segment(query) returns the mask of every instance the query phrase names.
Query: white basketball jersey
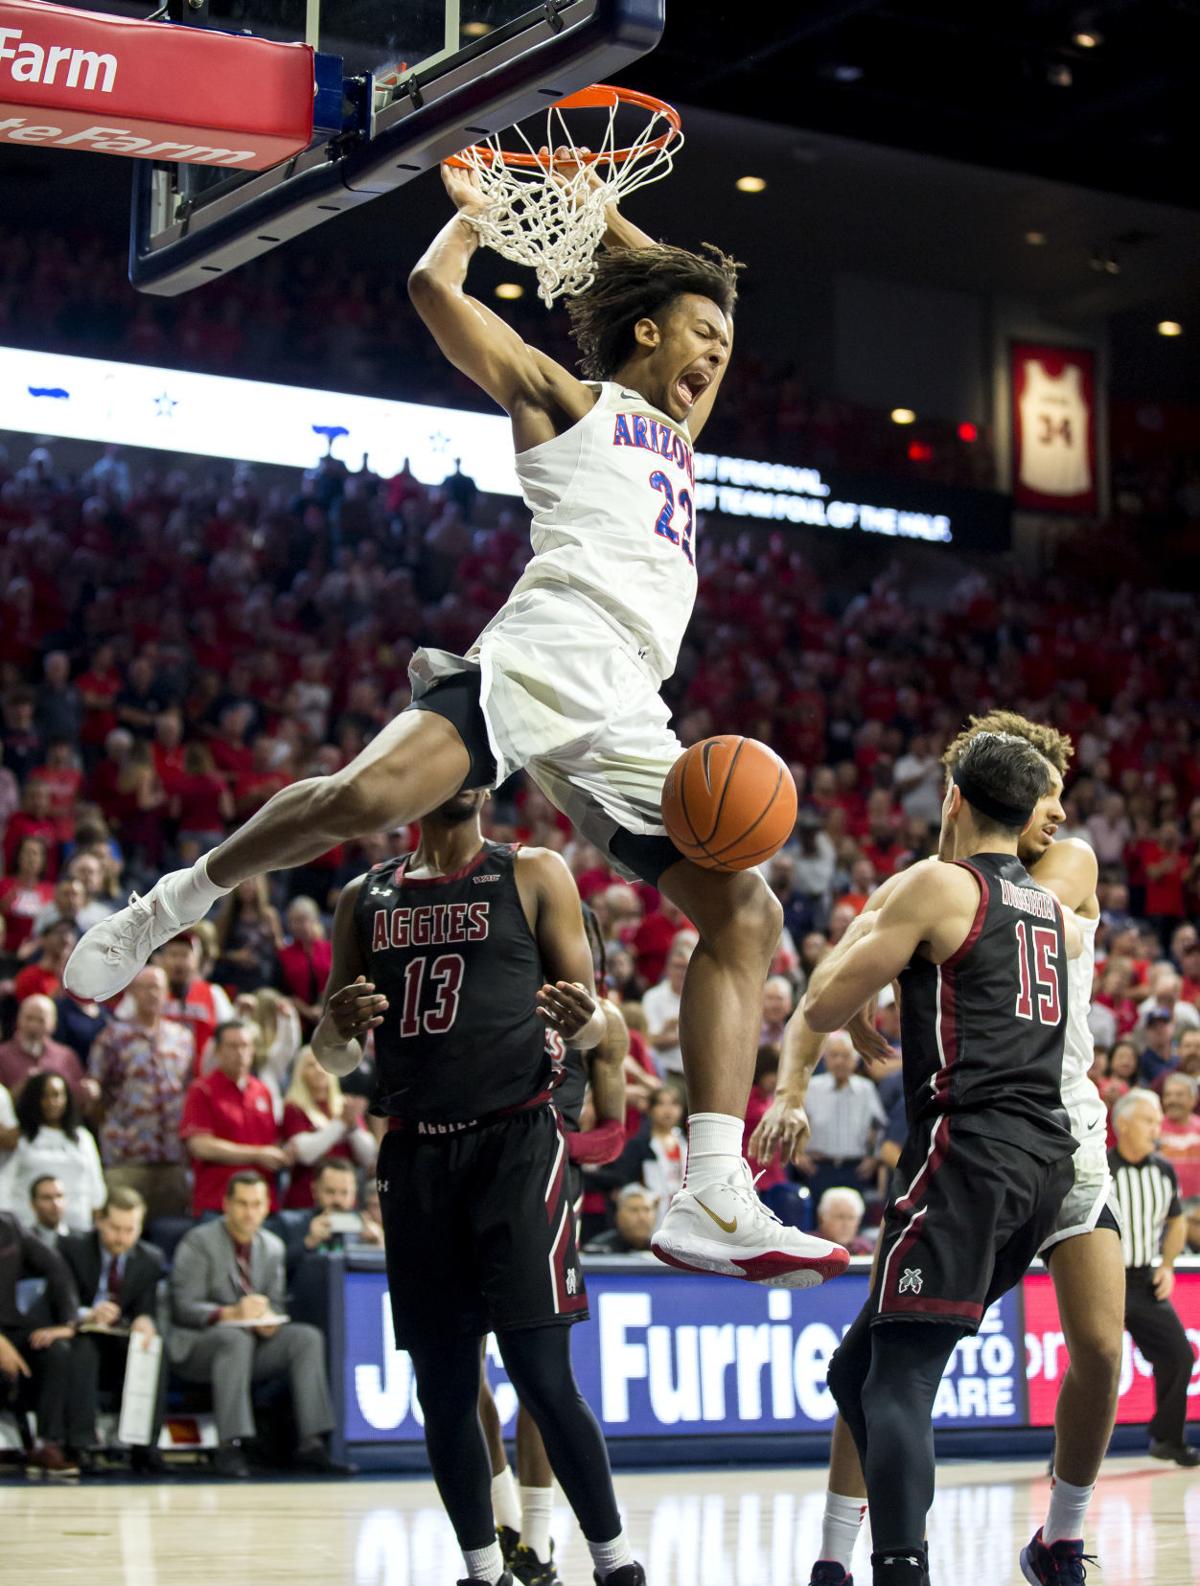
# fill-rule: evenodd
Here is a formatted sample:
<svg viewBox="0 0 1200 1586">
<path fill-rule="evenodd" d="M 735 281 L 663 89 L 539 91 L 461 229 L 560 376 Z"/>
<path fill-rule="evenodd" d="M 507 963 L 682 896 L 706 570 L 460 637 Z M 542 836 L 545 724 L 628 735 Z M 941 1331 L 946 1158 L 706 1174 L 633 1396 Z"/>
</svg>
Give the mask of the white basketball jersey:
<svg viewBox="0 0 1200 1586">
<path fill-rule="evenodd" d="M 1081 370 L 1072 364 L 1058 377 L 1051 377 L 1039 360 L 1027 362 L 1025 390 L 1020 400 L 1021 448 L 1020 484 L 1046 496 L 1068 498 L 1084 494 L 1093 487 L 1088 442 L 1088 409 L 1081 390 Z"/>
<path fill-rule="evenodd" d="M 1068 960 L 1068 1006 L 1062 1078 L 1062 1099 L 1070 1117 L 1072 1130 L 1081 1141 L 1098 1138 L 1104 1140 L 1105 1105 L 1089 1074 L 1094 1058 L 1094 1039 L 1088 1023 L 1094 981 L 1095 941 L 1099 920 L 1075 916 L 1074 922 L 1083 936 L 1083 951 L 1077 958 Z"/>
<path fill-rule="evenodd" d="M 672 674 L 696 597 L 694 482 L 693 448 L 685 430 L 634 391 L 611 382 L 591 385 L 599 393 L 593 410 L 564 433 L 515 456 L 516 472 L 532 517 L 532 556 L 509 599 L 533 589 L 566 585 L 592 603 L 632 641 L 661 680 Z M 490 626 L 504 620 L 502 611 Z"/>
</svg>

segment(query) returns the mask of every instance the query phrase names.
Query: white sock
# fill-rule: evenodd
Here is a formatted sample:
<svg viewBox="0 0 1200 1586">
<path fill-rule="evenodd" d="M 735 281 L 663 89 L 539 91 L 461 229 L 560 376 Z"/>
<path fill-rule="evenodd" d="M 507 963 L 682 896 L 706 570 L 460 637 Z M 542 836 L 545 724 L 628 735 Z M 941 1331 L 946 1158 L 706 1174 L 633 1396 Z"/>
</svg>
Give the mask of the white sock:
<svg viewBox="0 0 1200 1586">
<path fill-rule="evenodd" d="M 504 1563 L 498 1542 L 494 1542 L 485 1548 L 476 1550 L 464 1550 L 463 1555 L 469 1580 L 473 1582 L 487 1583 L 487 1586 L 497 1586 L 504 1575 Z"/>
<path fill-rule="evenodd" d="M 694 1190 L 714 1181 L 728 1178 L 737 1170 L 742 1159 L 742 1145 L 744 1134 L 744 1120 L 730 1115 L 715 1113 L 693 1113 L 688 1120 L 688 1150 L 684 1186 Z"/>
<path fill-rule="evenodd" d="M 193 924 L 204 918 L 215 903 L 233 889 L 217 886 L 207 875 L 207 854 L 201 856 L 191 869 L 171 872 L 158 883 L 163 889 L 166 903 L 178 917 L 182 925 Z"/>
<path fill-rule="evenodd" d="M 1076 1486 L 1066 1482 L 1056 1472 L 1052 1481 L 1047 1519 L 1043 1527 L 1043 1542 L 1048 1546 L 1059 1540 L 1082 1540 L 1085 1515 L 1094 1491 L 1094 1485 Z"/>
<path fill-rule="evenodd" d="M 491 1490 L 493 1513 L 497 1525 L 507 1527 L 520 1534 L 522 1527 L 521 1505 L 518 1497 L 517 1487 L 511 1466 L 507 1466 L 492 1479 Z"/>
<path fill-rule="evenodd" d="M 614 1539 L 606 1543 L 587 1543 L 595 1568 L 595 1572 L 602 1581 L 617 1570 L 632 1564 L 634 1560 L 626 1535 L 622 1530 Z"/>
<path fill-rule="evenodd" d="M 867 1502 L 865 1498 L 843 1496 L 830 1491 L 826 1493 L 819 1560 L 837 1562 L 845 1571 L 849 1572 L 857 1539 L 867 1511 Z"/>
<path fill-rule="evenodd" d="M 520 1539 L 522 1544 L 533 1552 L 540 1562 L 545 1563 L 550 1560 L 550 1528 L 554 1495 L 552 1487 L 535 1487 L 520 1485 L 521 1509 Z"/>
</svg>

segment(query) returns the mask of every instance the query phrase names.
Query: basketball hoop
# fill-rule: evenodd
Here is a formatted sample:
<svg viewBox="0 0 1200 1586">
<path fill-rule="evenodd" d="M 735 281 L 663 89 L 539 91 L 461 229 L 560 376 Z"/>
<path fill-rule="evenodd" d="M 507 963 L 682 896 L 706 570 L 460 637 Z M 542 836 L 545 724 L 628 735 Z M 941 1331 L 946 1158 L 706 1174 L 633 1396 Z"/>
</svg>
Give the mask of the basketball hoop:
<svg viewBox="0 0 1200 1586">
<path fill-rule="evenodd" d="M 535 270 L 539 296 L 549 307 L 560 295 L 577 295 L 595 279 L 591 261 L 606 231 L 606 206 L 669 173 L 683 138 L 679 114 L 673 107 L 650 95 L 601 83 L 580 90 L 547 108 L 543 143 L 537 149 L 520 126 L 511 129 L 525 148 L 506 151 L 496 135 L 451 157 L 446 164 L 474 173 L 488 208 L 470 218 L 482 242 L 508 260 Z M 593 116 L 598 128 L 592 143 L 585 146 L 581 132 L 574 132 L 563 112 L 607 112 L 607 122 Z M 618 145 L 618 115 L 621 109 L 646 112 L 649 118 L 638 134 Z"/>
</svg>

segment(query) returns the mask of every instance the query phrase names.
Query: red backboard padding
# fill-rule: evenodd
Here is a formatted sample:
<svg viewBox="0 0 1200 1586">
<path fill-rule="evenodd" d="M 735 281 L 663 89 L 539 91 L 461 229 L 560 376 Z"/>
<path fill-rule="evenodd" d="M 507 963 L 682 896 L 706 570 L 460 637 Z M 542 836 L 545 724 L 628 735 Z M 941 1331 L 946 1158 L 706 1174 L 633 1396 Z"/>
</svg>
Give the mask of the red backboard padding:
<svg viewBox="0 0 1200 1586">
<path fill-rule="evenodd" d="M 0 0 L 0 139 L 30 146 L 53 147 L 249 170 L 267 168 L 306 148 L 312 137 L 314 79 L 312 50 L 307 46 L 233 36 L 197 28 L 123 19 L 30 0 Z"/>
</svg>

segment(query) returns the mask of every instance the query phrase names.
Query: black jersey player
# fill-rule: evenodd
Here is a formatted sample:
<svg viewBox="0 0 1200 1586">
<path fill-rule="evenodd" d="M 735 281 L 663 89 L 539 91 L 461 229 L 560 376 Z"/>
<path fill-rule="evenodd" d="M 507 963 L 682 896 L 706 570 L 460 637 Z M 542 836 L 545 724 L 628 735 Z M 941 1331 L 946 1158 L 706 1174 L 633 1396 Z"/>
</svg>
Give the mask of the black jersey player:
<svg viewBox="0 0 1200 1586">
<path fill-rule="evenodd" d="M 977 1330 L 987 1307 L 1017 1282 L 1044 1241 L 1073 1178 L 1071 1158 L 1076 1146 L 1060 1098 L 1067 1008 L 1067 960 L 1082 950 L 1081 936 L 1052 893 L 1036 884 L 1017 856 L 1018 839 L 1055 778 L 1051 765 L 1027 740 L 1003 733 L 979 733 L 956 761 L 943 808 L 941 857 L 952 862 L 917 866 L 891 887 L 879 910 L 864 915 L 813 973 L 803 1018 L 816 1031 L 837 1029 L 885 985 L 898 979 L 902 990 L 902 1057 L 909 1132 L 885 1215 L 870 1298 L 829 1364 L 829 1387 L 860 1451 L 867 1484 L 877 1586 L 927 1586 L 924 1535 L 934 1487 L 932 1408 L 939 1381 L 958 1341 Z"/>
<path fill-rule="evenodd" d="M 611 1586 L 644 1586 L 623 1534 L 602 1434 L 573 1379 L 567 1324 L 587 1317 L 587 1302 L 577 1255 L 564 1133 L 551 1099 L 554 1074 L 546 1027 L 585 1048 L 603 1039 L 607 1020 L 594 999 L 591 960 L 574 883 L 559 855 L 483 841 L 478 815 L 486 794 L 464 792 L 423 819 L 416 852 L 377 867 L 348 886 L 338 904 L 327 1005 L 312 1045 L 323 1065 L 341 1075 L 357 1065 L 365 1032 L 374 1029 L 377 1084 L 374 1107 L 390 1120 L 377 1166 L 395 1339 L 412 1357 L 433 1474 L 464 1554 L 468 1583 L 511 1586 L 492 1527 L 490 1465 L 478 1413 L 479 1339 L 493 1331 L 513 1386 L 539 1426 L 552 1464 L 592 1551 L 596 1580 Z"/>
</svg>

